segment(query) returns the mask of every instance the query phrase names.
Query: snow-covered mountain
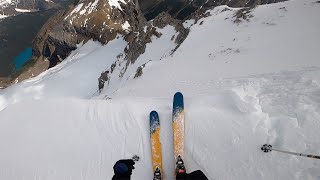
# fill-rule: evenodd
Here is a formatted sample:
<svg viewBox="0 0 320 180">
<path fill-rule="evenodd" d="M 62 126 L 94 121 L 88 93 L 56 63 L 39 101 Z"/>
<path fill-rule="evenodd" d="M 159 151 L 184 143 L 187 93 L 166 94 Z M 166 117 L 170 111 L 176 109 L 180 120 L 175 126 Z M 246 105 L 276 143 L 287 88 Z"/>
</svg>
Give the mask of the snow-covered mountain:
<svg viewBox="0 0 320 180">
<path fill-rule="evenodd" d="M 137 58 L 130 58 L 133 51 L 130 42 L 139 42 L 139 38 L 147 38 L 142 33 L 129 42 L 120 34 L 105 45 L 92 41 L 79 45 L 63 62 L 34 78 L 16 84 L 0 91 L 0 167 L 2 171 L 0 179 L 44 179 L 49 180 L 64 179 L 73 180 L 84 179 L 97 180 L 112 179 L 112 165 L 120 158 L 130 158 L 135 154 L 141 157 L 133 173 L 132 179 L 152 179 L 151 157 L 148 116 L 150 111 L 157 110 L 161 120 L 161 137 L 163 152 L 164 179 L 174 179 L 174 166 L 171 117 L 173 94 L 178 91 L 183 92 L 185 97 L 186 121 L 185 139 L 186 143 L 186 167 L 189 172 L 200 168 L 211 179 L 320 179 L 319 161 L 275 152 L 263 153 L 259 148 L 265 143 L 272 144 L 275 148 L 311 154 L 319 154 L 320 142 L 319 138 L 320 98 L 320 63 L 319 59 L 320 33 L 320 2 L 315 0 L 293 0 L 289 1 L 243 9 L 220 6 L 208 11 L 205 15 L 184 21 L 182 29 L 176 22 L 161 27 L 161 18 L 148 23 L 145 30 L 154 29 L 144 50 L 135 49 L 139 52 Z M 177 40 L 183 28 L 188 29 L 183 42 Z"/>
<path fill-rule="evenodd" d="M 207 10 L 220 5 L 228 5 L 231 7 L 253 7 L 260 4 L 265 4 L 278 2 L 284 0 L 253 0 L 249 1 L 241 0 L 232 0 L 228 1 L 222 0 L 180 0 L 178 1 L 166 0 L 110 0 L 106 1 L 92 0 L 76 0 L 73 6 L 50 19 L 35 39 L 33 47 L 33 54 L 34 58 L 39 60 L 43 57 L 47 58 L 50 62 L 50 67 L 54 66 L 68 56 L 72 50 L 76 49 L 76 45 L 81 42 L 85 42 L 89 39 L 93 39 L 104 44 L 115 38 L 117 34 L 128 35 L 124 38 L 128 41 L 134 41 L 137 35 L 144 34 L 144 37 L 139 37 L 141 44 L 145 44 L 144 40 L 148 39 L 150 31 L 143 31 L 147 21 L 157 17 L 163 26 L 171 21 L 167 14 L 176 19 L 175 21 L 187 18 L 193 18 L 198 15 L 203 14 Z M 179 37 L 182 42 L 183 38 Z M 140 47 L 140 50 L 145 48 Z"/>
<path fill-rule="evenodd" d="M 199 9 L 206 9 L 209 7 L 219 6 L 222 5 L 226 5 L 230 7 L 252 7 L 258 5 L 265 4 L 269 4 L 284 1 L 286 0 L 178 0 L 174 1 L 170 0 L 139 0 L 139 5 L 142 11 L 148 20 L 156 17 L 160 13 L 164 11 L 168 12 L 172 16 L 179 19 L 184 19 L 192 13 Z"/>
</svg>

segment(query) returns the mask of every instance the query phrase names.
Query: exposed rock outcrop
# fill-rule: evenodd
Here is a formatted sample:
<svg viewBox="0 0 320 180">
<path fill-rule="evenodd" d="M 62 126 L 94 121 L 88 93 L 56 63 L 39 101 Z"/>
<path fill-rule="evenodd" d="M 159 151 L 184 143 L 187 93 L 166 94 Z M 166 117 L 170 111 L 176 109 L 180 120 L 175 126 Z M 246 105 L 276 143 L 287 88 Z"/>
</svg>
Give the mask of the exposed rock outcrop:
<svg viewBox="0 0 320 180">
<path fill-rule="evenodd" d="M 153 21 L 146 24 L 146 26 L 147 27 L 141 28 L 137 31 L 133 31 L 125 37 L 125 38 L 128 43 L 128 45 L 126 49 L 125 48 L 126 58 L 124 59 L 128 59 L 130 63 L 134 63 L 135 61 L 139 56 L 145 52 L 146 44 L 151 42 L 151 38 L 153 35 L 157 37 L 161 37 L 161 33 L 157 32 L 155 28 L 163 28 L 168 25 L 175 27 L 175 30 L 179 33 L 176 39 L 176 42 L 177 46 L 181 44 L 186 37 L 189 31 L 189 30 L 183 27 L 182 22 L 171 17 L 168 13 L 164 12 L 160 14 L 153 20 Z M 146 31 L 143 30 L 146 29 Z"/>
<path fill-rule="evenodd" d="M 133 31 L 129 34 L 125 36 L 125 40 L 128 42 L 128 46 L 124 49 L 124 54 L 120 54 L 115 62 L 105 71 L 101 75 L 98 80 L 99 82 L 99 89 L 101 90 L 105 87 L 105 83 L 109 84 L 110 80 L 110 76 L 113 72 L 115 68 L 122 69 L 117 77 L 122 78 L 126 72 L 129 66 L 135 63 L 139 56 L 145 52 L 147 44 L 151 42 L 153 36 L 160 38 L 162 34 L 156 30 L 159 28 L 161 29 L 169 25 L 173 27 L 177 33 L 177 36 L 172 39 L 175 42 L 176 46 L 171 52 L 172 55 L 174 52 L 186 38 L 189 32 L 189 29 L 187 29 L 183 26 L 182 21 L 172 18 L 171 15 L 166 12 L 163 12 L 157 16 L 154 20 L 147 23 L 145 27 L 138 29 L 138 31 Z M 145 68 L 145 63 L 137 68 L 134 78 L 137 78 L 142 75 L 144 66 Z"/>
</svg>

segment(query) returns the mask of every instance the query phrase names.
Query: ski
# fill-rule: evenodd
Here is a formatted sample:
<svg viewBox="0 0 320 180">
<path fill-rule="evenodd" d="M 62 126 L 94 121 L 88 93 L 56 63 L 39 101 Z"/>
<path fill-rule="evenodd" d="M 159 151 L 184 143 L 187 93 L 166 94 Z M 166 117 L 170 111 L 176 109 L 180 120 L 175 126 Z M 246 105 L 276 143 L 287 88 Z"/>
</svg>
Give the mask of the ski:
<svg viewBox="0 0 320 180">
<path fill-rule="evenodd" d="M 175 168 L 175 172 L 176 174 L 181 173 L 185 173 L 186 171 L 184 163 L 184 121 L 185 117 L 184 114 L 184 106 L 183 97 L 182 93 L 178 92 L 174 95 L 173 104 L 173 109 L 172 122 L 173 132 L 174 152 L 174 156 L 176 164 Z"/>
<path fill-rule="evenodd" d="M 152 111 L 150 114 L 150 138 L 151 146 L 152 160 L 152 164 L 154 176 L 153 180 L 161 180 L 162 178 L 162 152 L 160 138 L 160 122 L 158 114 L 156 111 Z"/>
</svg>

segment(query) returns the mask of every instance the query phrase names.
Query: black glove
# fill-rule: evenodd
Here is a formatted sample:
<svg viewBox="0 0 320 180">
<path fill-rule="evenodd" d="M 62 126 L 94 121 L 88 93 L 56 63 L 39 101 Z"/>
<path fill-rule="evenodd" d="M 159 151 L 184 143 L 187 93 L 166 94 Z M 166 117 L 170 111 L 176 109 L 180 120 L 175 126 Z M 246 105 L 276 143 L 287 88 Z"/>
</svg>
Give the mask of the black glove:
<svg viewBox="0 0 320 180">
<path fill-rule="evenodd" d="M 177 180 L 208 180 L 208 179 L 201 170 L 196 170 L 198 171 L 195 171 L 189 174 L 187 173 L 181 173 L 177 174 L 176 179 Z"/>
<path fill-rule="evenodd" d="M 125 177 L 130 179 L 131 173 L 132 175 L 132 169 L 133 171 L 135 162 L 131 159 L 125 159 L 117 161 L 113 167 L 115 176 L 113 177 L 119 177 L 123 178 Z"/>
</svg>

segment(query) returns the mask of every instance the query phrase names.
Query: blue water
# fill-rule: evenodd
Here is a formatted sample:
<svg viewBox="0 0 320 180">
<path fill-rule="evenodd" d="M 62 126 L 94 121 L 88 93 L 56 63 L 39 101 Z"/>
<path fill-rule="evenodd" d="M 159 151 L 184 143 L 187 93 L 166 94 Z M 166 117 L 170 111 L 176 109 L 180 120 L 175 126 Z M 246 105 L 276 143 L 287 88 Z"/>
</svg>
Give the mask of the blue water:
<svg viewBox="0 0 320 180">
<path fill-rule="evenodd" d="M 16 71 L 22 70 L 21 69 L 26 62 L 32 57 L 32 48 L 27 48 L 14 59 L 14 63 Z"/>
</svg>

